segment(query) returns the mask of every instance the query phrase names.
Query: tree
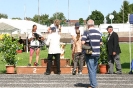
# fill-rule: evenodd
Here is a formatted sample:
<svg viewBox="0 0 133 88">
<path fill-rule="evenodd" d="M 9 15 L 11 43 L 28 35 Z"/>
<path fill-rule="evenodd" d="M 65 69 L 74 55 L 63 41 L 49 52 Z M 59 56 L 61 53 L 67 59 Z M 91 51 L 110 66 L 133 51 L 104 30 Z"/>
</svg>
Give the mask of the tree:
<svg viewBox="0 0 133 88">
<path fill-rule="evenodd" d="M 5 14 L 0 13 L 0 18 L 7 18 L 9 17 Z"/>
<path fill-rule="evenodd" d="M 30 20 L 31 22 L 32 18 L 28 17 L 25 17 L 24 20 Z"/>
<path fill-rule="evenodd" d="M 47 25 L 51 24 L 50 23 L 49 19 L 49 15 L 45 14 L 42 14 L 40 17 L 40 24 Z M 32 20 L 33 20 L 33 21 L 38 23 L 38 15 L 35 15 Z"/>
<path fill-rule="evenodd" d="M 42 15 L 41 15 L 40 19 L 40 23 L 44 25 L 50 25 L 49 19 L 49 15 L 45 14 L 44 14 Z"/>
<path fill-rule="evenodd" d="M 119 13 L 120 22 L 118 23 L 123 23 L 123 8 L 124 7 L 124 22 L 125 24 L 128 20 L 128 15 L 130 12 L 130 6 L 128 5 L 130 5 L 128 1 L 125 1 L 123 2 L 124 6 L 123 6 L 122 5 Z"/>
<path fill-rule="evenodd" d="M 66 19 L 63 13 L 61 12 L 56 12 L 58 13 L 54 13 L 52 17 L 49 19 L 53 22 L 55 19 L 59 19 L 61 22 L 61 24 L 65 24 L 66 23 Z"/>
<path fill-rule="evenodd" d="M 132 13 L 133 15 L 133 4 L 130 4 L 129 7 L 130 13 Z"/>
<path fill-rule="evenodd" d="M 79 18 L 79 22 L 81 26 L 82 24 L 83 26 L 84 22 L 83 18 Z"/>
<path fill-rule="evenodd" d="M 38 23 L 38 15 L 34 15 L 34 16 L 32 20 L 33 21 L 37 23 Z"/>
<path fill-rule="evenodd" d="M 22 19 L 18 17 L 14 17 L 11 19 L 15 19 L 22 20 Z"/>
<path fill-rule="evenodd" d="M 96 11 L 93 11 L 91 15 L 87 18 L 87 20 L 91 19 L 94 20 L 95 24 L 95 25 L 99 25 L 103 23 L 104 19 L 104 15 L 99 11 L 95 10 Z"/>
</svg>

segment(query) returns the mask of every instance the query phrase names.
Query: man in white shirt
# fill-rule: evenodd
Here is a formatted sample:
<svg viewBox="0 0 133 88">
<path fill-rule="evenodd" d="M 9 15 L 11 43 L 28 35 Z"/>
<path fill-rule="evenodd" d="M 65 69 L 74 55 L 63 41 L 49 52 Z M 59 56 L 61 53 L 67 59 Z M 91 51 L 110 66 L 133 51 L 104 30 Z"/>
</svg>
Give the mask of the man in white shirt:
<svg viewBox="0 0 133 88">
<path fill-rule="evenodd" d="M 49 46 L 48 53 L 48 60 L 46 72 L 43 74 L 48 75 L 50 75 L 51 71 L 51 69 L 50 71 L 51 67 L 53 58 L 54 55 L 56 61 L 57 69 L 57 74 L 60 74 L 61 73 L 60 68 L 60 55 L 61 51 L 60 46 L 60 36 L 57 32 L 56 34 L 56 29 L 57 28 L 53 27 L 51 29 L 51 34 L 49 34 L 47 39 L 46 44 L 47 45 Z"/>
</svg>

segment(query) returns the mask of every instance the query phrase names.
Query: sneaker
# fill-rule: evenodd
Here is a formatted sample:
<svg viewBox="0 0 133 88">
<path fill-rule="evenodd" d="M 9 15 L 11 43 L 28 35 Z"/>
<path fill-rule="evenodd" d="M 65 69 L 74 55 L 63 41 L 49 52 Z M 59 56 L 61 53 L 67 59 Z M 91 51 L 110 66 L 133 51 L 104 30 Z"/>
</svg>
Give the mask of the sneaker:
<svg viewBox="0 0 133 88">
<path fill-rule="evenodd" d="M 34 61 L 34 66 L 39 66 L 39 64 L 35 62 Z"/>
<path fill-rule="evenodd" d="M 50 73 L 46 72 L 45 71 L 44 75 L 50 75 Z"/>
<path fill-rule="evenodd" d="M 80 71 L 77 73 L 81 75 L 83 73 Z"/>
<path fill-rule="evenodd" d="M 57 72 L 57 75 L 60 75 L 61 73 L 62 72 Z"/>
<path fill-rule="evenodd" d="M 72 75 L 76 75 L 76 70 L 73 70 L 72 73 Z"/>
<path fill-rule="evenodd" d="M 38 62 L 37 64 L 36 62 L 36 66 L 39 66 Z"/>
<path fill-rule="evenodd" d="M 31 64 L 26 65 L 29 66 L 31 66 Z"/>
</svg>

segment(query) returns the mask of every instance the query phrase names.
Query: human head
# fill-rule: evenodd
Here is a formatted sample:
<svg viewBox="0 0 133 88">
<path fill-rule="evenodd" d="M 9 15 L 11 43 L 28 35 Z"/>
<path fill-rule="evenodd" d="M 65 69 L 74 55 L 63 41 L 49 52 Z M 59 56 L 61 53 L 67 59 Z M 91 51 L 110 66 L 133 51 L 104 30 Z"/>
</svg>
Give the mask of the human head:
<svg viewBox="0 0 133 88">
<path fill-rule="evenodd" d="M 93 27 L 94 27 L 94 21 L 91 19 L 90 18 L 87 22 L 87 24 L 88 28 Z"/>
<path fill-rule="evenodd" d="M 80 36 L 80 30 L 76 30 L 77 37 L 76 35 L 77 42 L 79 40 Z"/>
<path fill-rule="evenodd" d="M 80 25 L 79 22 L 76 22 L 75 25 L 75 29 L 79 29 Z"/>
<path fill-rule="evenodd" d="M 51 27 L 51 32 L 53 32 L 51 33 L 56 32 L 56 28 L 55 27 Z"/>
<path fill-rule="evenodd" d="M 107 29 L 108 33 L 111 33 L 113 31 L 113 27 L 112 26 L 108 26 Z"/>
<path fill-rule="evenodd" d="M 54 22 L 54 23 L 58 28 L 60 24 L 60 20 L 56 19 Z"/>
<path fill-rule="evenodd" d="M 37 28 L 37 26 L 35 25 L 33 25 L 32 30 L 32 32 L 36 32 Z"/>
</svg>

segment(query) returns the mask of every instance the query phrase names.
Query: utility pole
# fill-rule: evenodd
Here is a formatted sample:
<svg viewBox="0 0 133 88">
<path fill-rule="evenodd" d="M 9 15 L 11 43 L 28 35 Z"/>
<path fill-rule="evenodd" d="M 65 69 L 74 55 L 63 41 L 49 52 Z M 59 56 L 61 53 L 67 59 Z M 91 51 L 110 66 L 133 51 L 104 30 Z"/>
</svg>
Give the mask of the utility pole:
<svg viewBox="0 0 133 88">
<path fill-rule="evenodd" d="M 68 27 L 69 25 L 69 0 L 68 1 Z"/>
<path fill-rule="evenodd" d="M 39 9 L 39 0 L 38 1 L 38 22 L 40 25 L 40 20 Z"/>
</svg>

